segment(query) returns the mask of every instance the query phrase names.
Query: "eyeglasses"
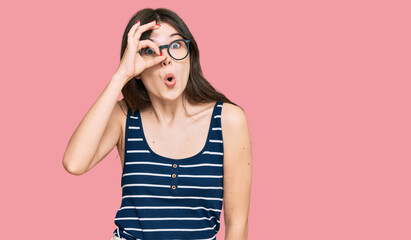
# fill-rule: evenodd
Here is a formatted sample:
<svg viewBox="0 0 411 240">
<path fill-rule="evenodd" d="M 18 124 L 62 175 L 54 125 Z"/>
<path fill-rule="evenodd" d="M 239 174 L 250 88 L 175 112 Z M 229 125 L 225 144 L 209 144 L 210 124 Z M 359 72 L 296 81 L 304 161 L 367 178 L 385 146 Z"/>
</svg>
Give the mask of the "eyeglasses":
<svg viewBox="0 0 411 240">
<path fill-rule="evenodd" d="M 167 45 L 163 45 L 159 46 L 160 53 L 163 48 L 167 48 L 168 53 L 173 59 L 177 60 L 181 60 L 187 57 L 189 52 L 189 46 L 190 40 L 183 39 L 173 40 L 170 44 Z M 153 58 L 158 55 L 156 54 L 154 49 L 150 48 L 144 48 L 139 51 L 139 54 L 144 58 Z"/>
</svg>

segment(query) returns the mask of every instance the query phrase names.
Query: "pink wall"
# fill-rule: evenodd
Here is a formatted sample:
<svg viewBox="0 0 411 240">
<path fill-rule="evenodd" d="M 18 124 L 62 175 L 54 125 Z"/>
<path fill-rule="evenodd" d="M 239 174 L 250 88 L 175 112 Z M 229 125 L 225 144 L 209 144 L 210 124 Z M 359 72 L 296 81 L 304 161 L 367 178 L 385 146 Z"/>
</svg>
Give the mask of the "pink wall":
<svg viewBox="0 0 411 240">
<path fill-rule="evenodd" d="M 67 174 L 62 165 L 62 157 L 70 136 L 89 108 L 105 87 L 119 62 L 121 38 L 128 20 L 137 10 L 147 7 L 167 7 L 178 13 L 187 24 L 198 42 L 203 70 L 206 78 L 229 98 L 244 108 L 249 122 L 253 152 L 253 182 L 249 223 L 249 239 L 316 240 L 343 239 L 411 239 L 410 151 L 411 137 L 411 88 L 410 1 L 253 1 L 160 1 L 112 1 L 108 3 L 101 1 L 23 1 L 1 6 L 1 105 L 2 113 L 1 136 L 3 157 L 1 163 L 1 226 L 3 239 L 110 239 L 114 226 L 114 218 L 121 202 L 121 165 L 116 149 L 91 171 L 80 177 Z M 224 223 L 217 239 L 224 239 Z"/>
</svg>

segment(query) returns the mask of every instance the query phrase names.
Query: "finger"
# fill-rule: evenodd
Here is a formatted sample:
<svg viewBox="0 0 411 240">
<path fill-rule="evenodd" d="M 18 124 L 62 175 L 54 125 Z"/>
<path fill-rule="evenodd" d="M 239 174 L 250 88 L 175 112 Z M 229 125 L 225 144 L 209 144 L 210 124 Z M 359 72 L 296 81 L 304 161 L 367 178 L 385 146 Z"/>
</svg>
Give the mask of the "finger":
<svg viewBox="0 0 411 240">
<path fill-rule="evenodd" d="M 140 24 L 142 26 L 139 26 L 138 30 L 139 29 L 143 32 L 148 30 L 149 28 L 150 30 L 150 27 L 156 26 L 156 20 L 154 20 L 150 22 L 142 25 Z M 135 36 L 135 35 L 137 32 L 137 30 L 134 34 L 134 38 Z"/>
<path fill-rule="evenodd" d="M 148 60 L 147 59 L 146 65 L 147 63 L 147 68 L 155 65 L 158 64 L 167 59 L 167 57 L 165 56 L 156 56 L 155 58 Z"/>
<path fill-rule="evenodd" d="M 136 39 L 140 39 L 141 36 L 143 32 L 144 32 L 152 28 L 156 28 L 160 27 L 160 25 L 156 25 L 156 21 L 155 20 L 153 21 L 138 27 L 137 31 L 135 32 L 134 37 Z"/>
<path fill-rule="evenodd" d="M 128 33 L 128 38 L 133 38 L 134 35 L 136 31 L 140 25 L 141 24 L 139 19 L 131 28 Z"/>
<path fill-rule="evenodd" d="M 162 55 L 160 51 L 158 46 L 153 42 L 149 40 L 141 40 L 139 46 L 138 45 L 137 51 L 138 51 L 143 48 L 149 47 L 153 49 L 157 54 L 158 55 Z"/>
<path fill-rule="evenodd" d="M 156 30 L 162 25 L 158 24 L 157 24 L 153 26 L 150 28 L 149 26 L 146 30 L 142 30 L 139 28 L 137 29 L 134 36 L 134 40 L 137 46 L 143 32 L 151 29 L 152 31 L 152 29 Z M 139 30 L 142 32 L 138 33 L 138 31 Z M 145 25 L 147 25 L 146 23 Z"/>
</svg>

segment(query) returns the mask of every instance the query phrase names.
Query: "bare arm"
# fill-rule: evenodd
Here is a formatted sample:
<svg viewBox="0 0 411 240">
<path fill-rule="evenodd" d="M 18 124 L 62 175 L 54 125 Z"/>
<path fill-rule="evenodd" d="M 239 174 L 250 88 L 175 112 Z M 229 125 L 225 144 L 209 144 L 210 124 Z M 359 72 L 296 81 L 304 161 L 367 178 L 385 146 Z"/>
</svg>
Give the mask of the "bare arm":
<svg viewBox="0 0 411 240">
<path fill-rule="evenodd" d="M 251 142 L 246 118 L 244 112 L 238 107 L 234 105 L 224 103 L 222 113 L 222 124 L 224 147 L 224 202 L 225 240 L 246 240 L 248 236 L 248 215 L 249 211 L 252 176 L 252 163 Z"/>
<path fill-rule="evenodd" d="M 112 79 L 84 117 L 74 132 L 70 139 L 63 157 L 63 165 L 66 170 L 72 174 L 77 175 L 83 174 L 92 168 L 99 162 L 113 149 L 120 139 L 121 131 L 121 122 L 119 118 L 118 111 L 114 107 L 118 108 L 117 99 L 123 86 L 127 79 L 125 79 L 116 75 L 113 75 Z"/>
<path fill-rule="evenodd" d="M 139 40 L 143 32 L 152 29 L 158 29 L 161 25 L 155 25 L 155 21 L 140 26 L 140 22 L 135 23 L 130 29 L 127 36 L 127 45 L 119 65 L 114 75 L 102 93 L 91 107 L 74 132 L 70 139 L 63 157 L 63 166 L 69 172 L 76 175 L 81 175 L 88 171 L 103 159 L 114 147 L 118 142 L 121 135 L 121 122 L 119 118 L 119 106 L 116 102 L 121 90 L 126 83 L 135 76 L 139 75 L 145 69 L 157 64 L 166 59 L 165 56 L 157 56 L 152 59 L 143 59 L 137 52 L 144 47 L 150 47 L 154 49 L 158 55 L 161 55 L 158 46 L 148 40 Z"/>
</svg>

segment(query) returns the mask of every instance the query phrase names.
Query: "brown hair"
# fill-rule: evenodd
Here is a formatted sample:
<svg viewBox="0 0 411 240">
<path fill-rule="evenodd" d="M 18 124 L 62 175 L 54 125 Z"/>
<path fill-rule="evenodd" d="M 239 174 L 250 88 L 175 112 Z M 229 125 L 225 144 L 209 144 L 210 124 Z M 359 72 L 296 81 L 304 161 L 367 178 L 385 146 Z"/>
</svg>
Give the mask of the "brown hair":
<svg viewBox="0 0 411 240">
<path fill-rule="evenodd" d="M 170 10 L 165 8 L 159 8 L 155 9 L 147 8 L 139 11 L 131 18 L 123 34 L 120 59 L 122 58 L 127 44 L 127 35 L 132 26 L 140 19 L 141 25 L 148 23 L 154 20 L 157 22 L 166 22 L 172 26 L 186 39 L 190 40 L 190 73 L 186 88 L 183 93 L 183 97 L 185 97 L 190 104 L 201 103 L 205 103 L 215 101 L 221 101 L 230 103 L 239 106 L 232 102 L 223 94 L 216 90 L 205 78 L 202 72 L 199 60 L 199 50 L 196 42 L 185 23 L 183 21 L 177 14 Z M 134 77 L 128 81 L 122 89 L 123 99 L 133 115 L 137 109 L 142 109 L 152 104 L 146 89 L 141 80 Z M 149 30 L 141 34 L 140 40 L 144 40 L 149 38 L 153 30 Z"/>
</svg>

